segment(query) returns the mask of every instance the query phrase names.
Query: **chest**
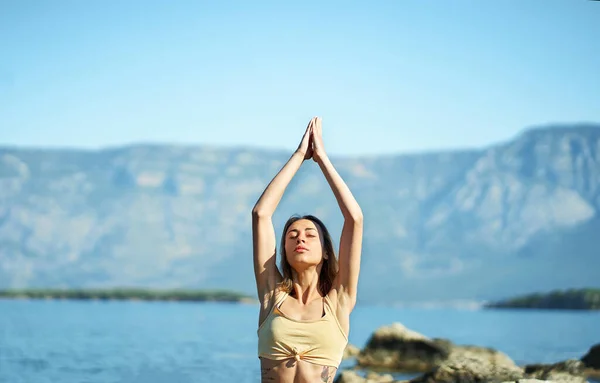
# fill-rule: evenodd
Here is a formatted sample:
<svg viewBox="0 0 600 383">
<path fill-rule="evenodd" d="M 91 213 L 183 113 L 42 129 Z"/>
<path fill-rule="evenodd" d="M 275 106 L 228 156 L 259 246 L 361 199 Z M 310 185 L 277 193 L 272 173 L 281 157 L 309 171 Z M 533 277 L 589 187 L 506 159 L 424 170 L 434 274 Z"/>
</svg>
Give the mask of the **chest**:
<svg viewBox="0 0 600 383">
<path fill-rule="evenodd" d="M 326 315 L 324 302 L 320 301 L 316 301 L 309 305 L 303 306 L 298 305 L 294 300 L 286 299 L 280 306 L 275 308 L 275 309 L 279 314 L 292 320 L 306 322 L 313 322 L 323 318 Z"/>
</svg>

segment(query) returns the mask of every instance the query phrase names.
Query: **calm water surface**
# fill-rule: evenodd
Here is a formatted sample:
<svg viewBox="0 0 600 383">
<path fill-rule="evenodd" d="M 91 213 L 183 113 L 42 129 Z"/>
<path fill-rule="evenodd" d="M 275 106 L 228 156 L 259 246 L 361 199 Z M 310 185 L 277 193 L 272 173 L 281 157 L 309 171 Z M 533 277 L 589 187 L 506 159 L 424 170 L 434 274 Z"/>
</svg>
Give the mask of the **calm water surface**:
<svg viewBox="0 0 600 383">
<path fill-rule="evenodd" d="M 216 303 L 29 301 L 0 300 L 0 383 L 84 383 L 122 383 L 259 382 L 259 367 L 256 351 L 257 340 L 256 333 L 258 306 Z M 351 343 L 362 347 L 377 327 L 397 322 L 428 336 L 449 338 L 456 343 L 489 346 L 503 351 L 518 363 L 551 363 L 570 358 L 580 358 L 594 343 L 600 343 L 600 312 L 515 311 L 481 311 L 438 309 L 410 309 L 358 306 L 352 316 Z"/>
</svg>

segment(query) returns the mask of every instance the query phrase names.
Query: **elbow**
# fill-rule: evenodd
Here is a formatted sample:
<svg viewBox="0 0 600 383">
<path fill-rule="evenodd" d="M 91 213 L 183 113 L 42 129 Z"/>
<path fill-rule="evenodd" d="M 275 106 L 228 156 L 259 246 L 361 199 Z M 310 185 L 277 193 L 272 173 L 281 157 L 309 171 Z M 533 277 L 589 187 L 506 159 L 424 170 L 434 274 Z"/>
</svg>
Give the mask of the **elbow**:
<svg viewBox="0 0 600 383">
<path fill-rule="evenodd" d="M 363 216 L 362 211 L 359 210 L 355 212 L 350 212 L 350 213 L 346 215 L 345 220 L 346 220 L 355 224 L 356 225 L 362 225 L 363 223 Z"/>
<path fill-rule="evenodd" d="M 362 213 L 360 213 L 358 214 L 352 218 L 352 219 L 355 224 L 356 225 L 360 225 L 362 228 L 363 222 L 363 217 Z"/>
<path fill-rule="evenodd" d="M 271 216 L 271 213 L 268 212 L 261 208 L 257 207 L 255 207 L 252 211 L 252 217 L 255 219 L 269 217 Z"/>
</svg>

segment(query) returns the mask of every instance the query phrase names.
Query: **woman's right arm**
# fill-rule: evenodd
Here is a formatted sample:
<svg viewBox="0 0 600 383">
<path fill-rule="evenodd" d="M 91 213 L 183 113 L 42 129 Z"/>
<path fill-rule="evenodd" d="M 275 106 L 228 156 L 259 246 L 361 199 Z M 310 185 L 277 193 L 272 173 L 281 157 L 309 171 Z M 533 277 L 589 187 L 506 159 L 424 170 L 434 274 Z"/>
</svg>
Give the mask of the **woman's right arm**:
<svg viewBox="0 0 600 383">
<path fill-rule="evenodd" d="M 258 295 L 263 308 L 267 309 L 276 285 L 283 279 L 276 265 L 276 239 L 272 219 L 273 214 L 290 182 L 304 161 L 312 157 L 312 149 L 311 134 L 314 118 L 309 124 L 298 148 L 295 152 L 266 188 L 252 210 L 252 225 L 254 268 Z"/>
</svg>

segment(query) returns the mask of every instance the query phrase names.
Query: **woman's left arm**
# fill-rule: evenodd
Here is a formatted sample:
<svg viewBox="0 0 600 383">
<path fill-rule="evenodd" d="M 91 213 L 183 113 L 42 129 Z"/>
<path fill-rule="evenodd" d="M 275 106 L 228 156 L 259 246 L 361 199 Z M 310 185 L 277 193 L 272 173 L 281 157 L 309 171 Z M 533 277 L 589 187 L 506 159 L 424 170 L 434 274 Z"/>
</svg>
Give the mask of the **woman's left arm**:
<svg viewBox="0 0 600 383">
<path fill-rule="evenodd" d="M 323 146 L 321 118 L 317 118 L 313 128 L 313 159 L 318 163 L 334 194 L 342 213 L 344 220 L 339 249 L 339 271 L 334 286 L 338 291 L 340 302 L 350 310 L 351 312 L 356 302 L 358 281 L 360 269 L 363 229 L 363 217 L 362 210 L 346 184 L 336 170 L 326 154 Z"/>
</svg>

